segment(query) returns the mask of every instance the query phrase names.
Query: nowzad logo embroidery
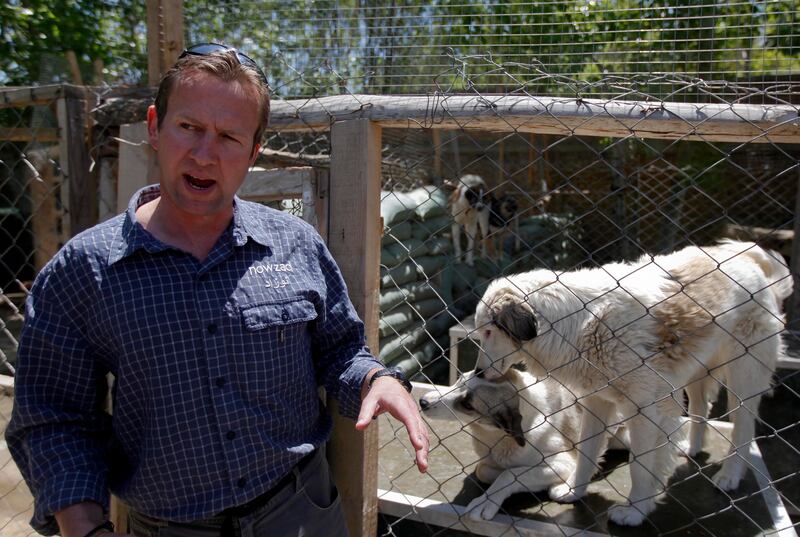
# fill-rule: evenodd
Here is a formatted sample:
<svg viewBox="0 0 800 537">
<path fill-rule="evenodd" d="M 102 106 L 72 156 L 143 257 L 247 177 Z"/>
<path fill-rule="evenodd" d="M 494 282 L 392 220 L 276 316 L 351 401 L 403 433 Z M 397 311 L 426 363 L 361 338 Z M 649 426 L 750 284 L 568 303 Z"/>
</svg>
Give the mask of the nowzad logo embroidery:
<svg viewBox="0 0 800 537">
<path fill-rule="evenodd" d="M 265 284 L 267 288 L 279 288 L 287 286 L 289 283 L 289 279 L 285 276 L 274 273 L 282 273 L 293 272 L 293 266 L 289 263 L 258 263 L 248 268 L 248 270 L 251 275 L 268 275 Z"/>
</svg>

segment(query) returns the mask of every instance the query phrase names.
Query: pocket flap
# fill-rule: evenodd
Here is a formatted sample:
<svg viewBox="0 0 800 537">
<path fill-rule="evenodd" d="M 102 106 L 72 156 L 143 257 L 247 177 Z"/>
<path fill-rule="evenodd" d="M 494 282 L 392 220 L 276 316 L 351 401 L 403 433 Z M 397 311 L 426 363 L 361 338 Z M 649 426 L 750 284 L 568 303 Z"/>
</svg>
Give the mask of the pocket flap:
<svg viewBox="0 0 800 537">
<path fill-rule="evenodd" d="M 282 326 L 311 321 L 318 316 L 313 304 L 309 301 L 304 299 L 299 299 L 294 301 L 280 303 L 266 304 L 255 306 L 242 310 L 242 315 L 244 322 L 246 328 L 251 331 L 258 330 L 273 326 Z"/>
</svg>

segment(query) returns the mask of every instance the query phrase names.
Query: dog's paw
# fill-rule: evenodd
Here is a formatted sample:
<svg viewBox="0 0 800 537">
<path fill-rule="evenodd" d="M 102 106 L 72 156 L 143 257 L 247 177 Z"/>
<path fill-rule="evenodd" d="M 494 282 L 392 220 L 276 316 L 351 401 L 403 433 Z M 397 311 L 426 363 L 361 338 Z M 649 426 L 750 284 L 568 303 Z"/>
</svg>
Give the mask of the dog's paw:
<svg viewBox="0 0 800 537">
<path fill-rule="evenodd" d="M 732 467 L 724 464 L 722 468 L 712 477 L 712 481 L 717 488 L 724 491 L 731 491 L 736 489 L 739 485 L 744 471 L 738 467 Z"/>
<path fill-rule="evenodd" d="M 635 506 L 631 505 L 623 505 L 613 506 L 609 511 L 609 519 L 615 523 L 620 525 L 631 526 L 637 526 L 641 524 L 646 516 L 655 508 L 655 502 L 651 500 L 638 502 Z"/>
<path fill-rule="evenodd" d="M 565 503 L 574 503 L 586 494 L 586 486 L 578 487 L 572 487 L 566 483 L 551 486 L 548 492 L 551 499 L 558 502 Z"/>
<path fill-rule="evenodd" d="M 466 508 L 466 511 L 470 519 L 478 521 L 481 520 L 491 520 L 497 513 L 500 508 L 500 502 L 493 500 L 485 494 L 482 495 L 472 500 Z"/>
</svg>

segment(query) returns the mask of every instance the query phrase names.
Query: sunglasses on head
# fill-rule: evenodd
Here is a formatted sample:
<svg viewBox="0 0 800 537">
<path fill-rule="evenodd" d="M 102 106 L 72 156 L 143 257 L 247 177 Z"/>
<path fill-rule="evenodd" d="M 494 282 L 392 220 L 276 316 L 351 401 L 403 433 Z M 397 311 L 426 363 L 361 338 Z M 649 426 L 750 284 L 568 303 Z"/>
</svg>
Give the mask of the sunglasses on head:
<svg viewBox="0 0 800 537">
<path fill-rule="evenodd" d="M 183 50 L 178 59 L 191 55 L 198 56 L 204 56 L 219 52 L 234 51 L 240 64 L 254 69 L 260 76 L 265 85 L 269 85 L 265 74 L 253 59 L 243 53 L 232 47 L 216 43 L 200 43 Z"/>
</svg>

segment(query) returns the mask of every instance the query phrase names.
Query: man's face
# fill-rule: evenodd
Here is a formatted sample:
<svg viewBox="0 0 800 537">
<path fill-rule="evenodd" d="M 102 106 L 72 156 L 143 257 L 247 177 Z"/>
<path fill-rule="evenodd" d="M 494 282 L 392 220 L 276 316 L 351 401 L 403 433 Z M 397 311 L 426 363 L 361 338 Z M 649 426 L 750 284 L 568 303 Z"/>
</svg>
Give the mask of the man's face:
<svg viewBox="0 0 800 537">
<path fill-rule="evenodd" d="M 259 146 L 253 146 L 253 137 L 259 124 L 257 99 L 254 92 L 236 81 L 226 82 L 208 73 L 195 73 L 188 79 L 177 81 L 169 97 L 166 116 L 159 128 L 154 106 L 148 110 L 148 126 L 150 143 L 158 153 L 162 199 L 176 214 L 225 218 L 230 217 L 233 197 L 241 185 L 248 170 L 255 160 Z"/>
</svg>

